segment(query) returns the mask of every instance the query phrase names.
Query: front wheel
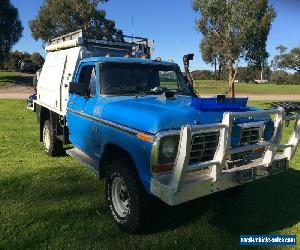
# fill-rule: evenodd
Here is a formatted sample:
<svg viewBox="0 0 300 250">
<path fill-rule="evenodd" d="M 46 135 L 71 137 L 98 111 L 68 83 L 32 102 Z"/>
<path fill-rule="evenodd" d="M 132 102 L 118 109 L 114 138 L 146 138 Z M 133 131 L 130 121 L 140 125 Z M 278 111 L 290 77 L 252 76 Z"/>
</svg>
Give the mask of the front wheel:
<svg viewBox="0 0 300 250">
<path fill-rule="evenodd" d="M 130 232 L 136 232 L 141 230 L 145 226 L 147 214 L 146 212 L 148 200 L 148 195 L 145 193 L 144 188 L 141 184 L 135 170 L 134 171 L 134 166 L 130 166 L 131 163 L 125 159 L 119 159 L 121 160 L 116 160 L 108 166 L 106 173 L 106 196 L 109 209 L 116 224 L 120 227 Z"/>
</svg>

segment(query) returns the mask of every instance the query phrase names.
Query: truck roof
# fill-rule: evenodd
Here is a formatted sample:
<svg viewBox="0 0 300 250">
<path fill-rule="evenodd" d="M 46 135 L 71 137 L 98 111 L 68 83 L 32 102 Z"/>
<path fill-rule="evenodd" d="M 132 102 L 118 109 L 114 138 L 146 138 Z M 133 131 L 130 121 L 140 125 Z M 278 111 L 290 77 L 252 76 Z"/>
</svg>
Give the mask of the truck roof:
<svg viewBox="0 0 300 250">
<path fill-rule="evenodd" d="M 120 57 L 89 57 L 91 58 L 86 58 L 80 61 L 83 62 L 106 62 L 125 63 L 132 63 L 147 64 L 158 65 L 173 66 L 177 66 L 177 64 L 172 62 L 163 61 L 159 61 L 150 59 L 132 58 Z"/>
</svg>

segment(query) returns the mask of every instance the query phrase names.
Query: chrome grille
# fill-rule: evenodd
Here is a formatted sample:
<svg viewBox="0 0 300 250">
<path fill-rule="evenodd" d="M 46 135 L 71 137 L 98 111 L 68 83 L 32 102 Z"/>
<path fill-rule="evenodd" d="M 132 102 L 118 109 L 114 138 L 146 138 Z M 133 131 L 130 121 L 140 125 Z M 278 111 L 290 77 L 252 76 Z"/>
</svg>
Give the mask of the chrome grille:
<svg viewBox="0 0 300 250">
<path fill-rule="evenodd" d="M 259 142 L 260 138 L 260 128 L 256 127 L 251 127 L 253 128 L 246 128 L 242 129 L 242 134 L 239 146 L 241 146 L 249 144 L 254 144 Z"/>
<path fill-rule="evenodd" d="M 189 164 L 201 163 L 202 162 L 213 160 L 219 141 L 219 137 L 220 133 L 218 132 L 213 132 L 209 133 L 206 133 L 193 135 L 192 140 L 192 144 L 189 161 Z"/>
</svg>

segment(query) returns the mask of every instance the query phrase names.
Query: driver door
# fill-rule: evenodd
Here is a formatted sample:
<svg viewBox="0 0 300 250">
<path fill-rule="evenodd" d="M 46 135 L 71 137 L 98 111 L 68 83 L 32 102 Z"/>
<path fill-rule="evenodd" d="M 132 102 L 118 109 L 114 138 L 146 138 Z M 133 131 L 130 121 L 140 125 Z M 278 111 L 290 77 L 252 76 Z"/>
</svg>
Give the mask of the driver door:
<svg viewBox="0 0 300 250">
<path fill-rule="evenodd" d="M 96 65 L 89 63 L 83 63 L 80 67 L 75 80 L 78 84 L 81 83 L 83 89 L 82 94 L 70 94 L 68 105 L 68 115 L 67 113 L 69 132 L 70 130 L 70 140 L 74 146 L 78 148 L 82 151 L 92 156 L 93 154 L 92 122 L 93 124 L 91 117 L 93 116 L 94 108 L 97 98 L 97 92 L 96 90 L 97 86 L 96 82 L 97 76 Z"/>
</svg>

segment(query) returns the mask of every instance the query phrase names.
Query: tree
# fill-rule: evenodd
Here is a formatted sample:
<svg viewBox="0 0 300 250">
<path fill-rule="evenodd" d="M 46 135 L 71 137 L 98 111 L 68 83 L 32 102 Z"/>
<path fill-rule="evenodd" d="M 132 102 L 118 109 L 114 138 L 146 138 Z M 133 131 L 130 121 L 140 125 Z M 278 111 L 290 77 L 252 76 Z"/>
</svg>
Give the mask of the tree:
<svg viewBox="0 0 300 250">
<path fill-rule="evenodd" d="M 290 76 L 290 83 L 300 85 L 300 73 L 297 72 L 295 73 L 294 74 Z"/>
<path fill-rule="evenodd" d="M 234 85 L 234 79 L 237 72 L 238 65 L 241 58 L 245 59 L 250 64 L 263 66 L 266 62 L 268 55 L 266 48 L 266 42 L 271 26 L 272 20 L 275 18 L 276 14 L 275 10 L 268 4 L 268 0 L 193 0 L 193 7 L 195 11 L 200 13 L 200 17 L 197 21 L 197 29 L 203 34 L 204 39 L 212 35 L 221 45 L 220 52 L 224 57 L 228 68 L 228 91 L 233 98 L 235 96 Z"/>
<path fill-rule="evenodd" d="M 289 78 L 289 76 L 287 72 L 282 70 L 277 70 L 272 72 L 270 81 L 273 83 L 280 84 L 284 84 L 288 82 Z"/>
<path fill-rule="evenodd" d="M 18 10 L 11 4 L 9 0 L 0 0 L 0 61 L 1 63 L 4 57 L 11 49 L 14 44 L 18 42 L 21 37 L 23 29 L 21 22 L 18 15 Z"/>
<path fill-rule="evenodd" d="M 41 56 L 38 52 L 34 52 L 30 57 L 30 61 L 31 59 L 35 64 L 37 66 L 41 67 L 44 63 L 45 60 L 43 56 Z"/>
<path fill-rule="evenodd" d="M 282 69 L 293 70 L 297 72 L 298 73 L 300 73 L 300 47 L 293 48 L 290 52 L 287 52 L 287 48 L 281 45 L 279 45 L 276 49 L 278 50 L 280 54 L 275 56 L 273 60 L 272 61 L 272 66 L 277 69 Z"/>
<path fill-rule="evenodd" d="M 238 82 L 254 82 L 254 80 L 259 79 L 261 79 L 261 70 L 254 66 L 249 66 L 247 67 L 239 67 L 237 71 L 238 71 L 236 78 L 240 81 Z M 264 69 L 264 78 L 265 80 L 269 80 L 270 79 L 271 71 L 269 66 L 266 66 Z"/>
<path fill-rule="evenodd" d="M 20 62 L 24 59 L 30 59 L 30 54 L 26 52 L 15 51 L 13 52 L 9 52 L 5 57 L 3 63 L 3 68 L 8 70 L 15 71 L 19 70 Z"/>
<path fill-rule="evenodd" d="M 194 80 L 212 80 L 214 79 L 213 72 L 209 70 L 194 70 L 196 71 L 192 71 L 191 73 Z"/>
<path fill-rule="evenodd" d="M 29 22 L 29 25 L 31 29 L 33 38 L 37 40 L 40 39 L 45 43 L 54 38 L 77 30 L 82 29 L 86 36 L 99 39 L 114 40 L 118 41 L 123 40 L 123 35 L 122 31 L 115 28 L 115 22 L 111 20 L 106 19 L 106 15 L 105 11 L 97 9 L 99 2 L 105 3 L 109 0 L 44 0 L 37 17 Z"/>
<path fill-rule="evenodd" d="M 201 43 L 200 44 L 200 49 L 203 61 L 210 64 L 214 65 L 215 76 L 215 80 L 216 79 L 220 80 L 220 78 L 222 67 L 225 63 L 225 60 L 222 54 L 222 46 L 223 46 L 219 39 L 212 34 L 213 35 L 208 35 L 202 39 Z M 218 78 L 217 75 L 217 64 L 218 66 Z"/>
<path fill-rule="evenodd" d="M 9 52 L 4 58 L 2 65 L 2 68 L 8 70 L 14 71 L 18 71 L 20 66 L 20 62 L 25 59 L 32 60 L 38 68 L 42 66 L 44 62 L 44 58 L 37 52 L 34 52 L 31 56 L 28 52 L 12 51 L 14 52 Z"/>
</svg>

